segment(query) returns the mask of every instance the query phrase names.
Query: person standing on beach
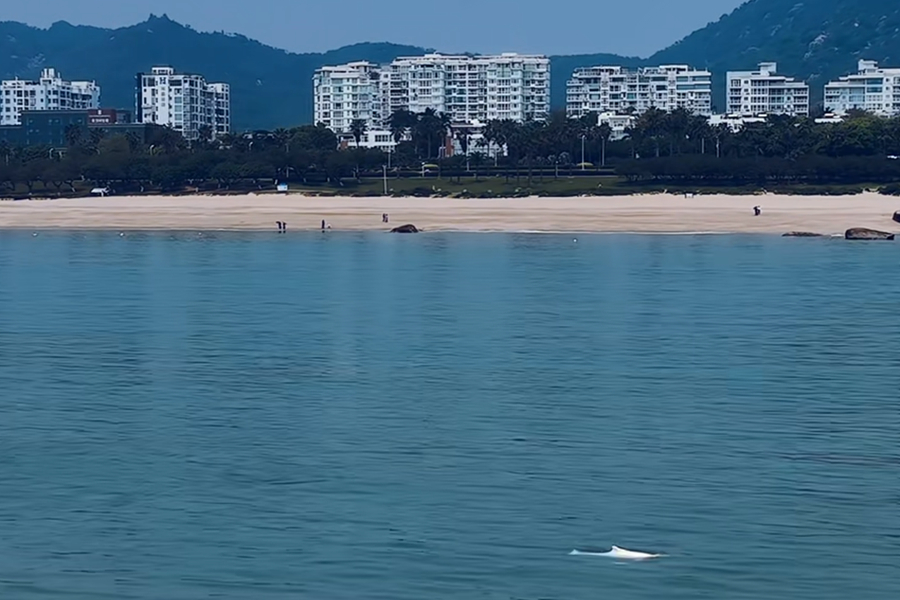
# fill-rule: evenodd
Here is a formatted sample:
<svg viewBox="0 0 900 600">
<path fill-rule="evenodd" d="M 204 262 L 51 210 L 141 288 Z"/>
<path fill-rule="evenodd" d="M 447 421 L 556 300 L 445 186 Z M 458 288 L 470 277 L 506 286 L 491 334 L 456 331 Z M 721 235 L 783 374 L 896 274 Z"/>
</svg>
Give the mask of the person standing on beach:
<svg viewBox="0 0 900 600">
<path fill-rule="evenodd" d="M 752 209 L 754 210 L 754 215 L 756 216 L 760 216 L 761 214 L 761 210 L 760 206 L 756 206 Z"/>
</svg>

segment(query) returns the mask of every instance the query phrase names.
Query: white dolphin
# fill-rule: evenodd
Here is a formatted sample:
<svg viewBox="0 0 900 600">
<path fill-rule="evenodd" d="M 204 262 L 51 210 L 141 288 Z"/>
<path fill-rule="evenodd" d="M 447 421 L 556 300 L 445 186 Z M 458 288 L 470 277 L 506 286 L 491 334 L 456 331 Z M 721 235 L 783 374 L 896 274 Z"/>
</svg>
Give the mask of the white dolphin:
<svg viewBox="0 0 900 600">
<path fill-rule="evenodd" d="M 644 560 L 660 558 L 666 555 L 660 554 L 629 550 L 613 545 L 610 551 L 606 552 L 594 552 L 574 550 L 569 555 L 576 556 L 580 555 L 587 556 L 600 556 L 624 560 Z"/>
</svg>

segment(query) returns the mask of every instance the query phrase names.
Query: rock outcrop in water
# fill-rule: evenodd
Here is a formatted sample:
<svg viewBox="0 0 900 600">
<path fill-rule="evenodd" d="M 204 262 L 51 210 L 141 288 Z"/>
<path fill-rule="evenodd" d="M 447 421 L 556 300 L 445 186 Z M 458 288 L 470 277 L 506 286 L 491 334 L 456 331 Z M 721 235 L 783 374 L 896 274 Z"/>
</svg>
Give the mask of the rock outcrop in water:
<svg viewBox="0 0 900 600">
<path fill-rule="evenodd" d="M 894 240 L 896 234 L 864 228 L 850 228 L 845 233 L 845 239 L 850 240 Z"/>
<path fill-rule="evenodd" d="M 391 233 L 419 233 L 420 231 L 415 225 L 411 224 L 408 224 L 396 227 L 391 230 Z"/>
<path fill-rule="evenodd" d="M 894 221 L 900 223 L 900 211 L 895 211 L 892 218 L 893 220 Z"/>
<path fill-rule="evenodd" d="M 785 233 L 782 237 L 821 237 L 824 235 L 822 234 L 812 232 L 795 231 Z"/>
</svg>

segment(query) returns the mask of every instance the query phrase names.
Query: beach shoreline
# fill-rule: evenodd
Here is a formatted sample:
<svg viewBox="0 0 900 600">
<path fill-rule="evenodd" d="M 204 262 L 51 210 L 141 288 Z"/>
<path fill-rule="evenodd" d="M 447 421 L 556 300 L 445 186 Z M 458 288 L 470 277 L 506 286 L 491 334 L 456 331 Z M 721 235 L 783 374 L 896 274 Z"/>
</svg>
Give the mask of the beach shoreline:
<svg viewBox="0 0 900 600">
<path fill-rule="evenodd" d="M 0 229 L 58 230 L 195 230 L 276 231 L 276 221 L 286 222 L 289 231 L 319 230 L 324 219 L 333 231 L 382 231 L 410 222 L 425 231 L 474 232 L 561 233 L 726 234 L 749 233 L 782 234 L 797 230 L 835 236 L 854 226 L 900 233 L 900 224 L 892 221 L 893 212 L 900 209 L 900 199 L 871 192 L 850 196 L 733 195 L 708 195 L 690 196 L 662 194 L 580 197 L 539 197 L 492 199 L 469 199 L 397 197 L 351 197 L 260 194 L 172 196 L 116 196 L 101 198 L 12 200 L 0 202 Z M 763 214 L 754 217 L 753 207 L 759 205 Z M 382 213 L 390 215 L 390 223 L 381 222 Z"/>
</svg>

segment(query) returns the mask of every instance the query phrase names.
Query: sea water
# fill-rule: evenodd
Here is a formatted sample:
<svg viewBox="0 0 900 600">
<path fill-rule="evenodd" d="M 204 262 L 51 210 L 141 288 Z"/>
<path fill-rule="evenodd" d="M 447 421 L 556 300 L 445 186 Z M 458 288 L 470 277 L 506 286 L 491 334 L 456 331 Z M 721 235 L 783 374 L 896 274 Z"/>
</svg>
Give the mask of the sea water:
<svg viewBox="0 0 900 600">
<path fill-rule="evenodd" d="M 0 232 L 0 597 L 12 599 L 248 599 L 383 600 L 694 599 L 886 600 L 900 598 L 900 250 L 895 244 L 748 236 L 531 235 L 515 234 L 319 234 Z M 624 565 L 602 557 L 568 556 L 573 549 L 606 551 L 611 545 L 668 555 L 658 560 Z"/>
</svg>

